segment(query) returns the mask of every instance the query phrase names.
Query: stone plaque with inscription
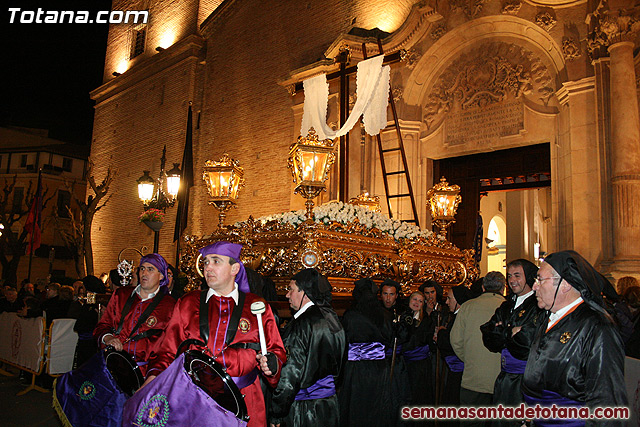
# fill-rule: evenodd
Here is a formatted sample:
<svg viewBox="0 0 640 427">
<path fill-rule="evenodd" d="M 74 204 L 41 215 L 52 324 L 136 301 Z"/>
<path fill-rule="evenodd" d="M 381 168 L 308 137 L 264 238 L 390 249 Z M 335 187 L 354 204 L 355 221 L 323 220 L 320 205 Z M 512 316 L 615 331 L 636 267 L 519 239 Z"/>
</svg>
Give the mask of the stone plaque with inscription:
<svg viewBox="0 0 640 427">
<path fill-rule="evenodd" d="M 488 143 L 506 136 L 517 135 L 524 127 L 524 120 L 523 103 L 519 100 L 499 103 L 449 113 L 445 119 L 445 143 L 450 146 L 460 145 L 467 143 Z"/>
</svg>

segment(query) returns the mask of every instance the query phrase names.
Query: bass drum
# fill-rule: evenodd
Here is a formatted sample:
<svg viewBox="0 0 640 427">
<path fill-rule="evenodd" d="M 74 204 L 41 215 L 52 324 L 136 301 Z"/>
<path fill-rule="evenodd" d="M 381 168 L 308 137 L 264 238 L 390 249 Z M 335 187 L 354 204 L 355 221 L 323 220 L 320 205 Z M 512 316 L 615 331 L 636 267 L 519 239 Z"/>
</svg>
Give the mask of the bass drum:
<svg viewBox="0 0 640 427">
<path fill-rule="evenodd" d="M 122 391 L 129 396 L 132 396 L 142 385 L 144 381 L 142 374 L 139 367 L 131 355 L 125 351 L 117 351 L 112 347 L 108 347 L 103 353 L 105 363 L 115 382 Z"/>
<path fill-rule="evenodd" d="M 210 357 L 199 351 L 193 350 L 185 351 L 184 368 L 194 384 L 195 384 L 208 394 L 219 405 L 232 413 L 239 419 L 247 422 L 249 418 L 243 396 L 234 381 L 226 372 L 223 366 L 216 362 Z"/>
</svg>

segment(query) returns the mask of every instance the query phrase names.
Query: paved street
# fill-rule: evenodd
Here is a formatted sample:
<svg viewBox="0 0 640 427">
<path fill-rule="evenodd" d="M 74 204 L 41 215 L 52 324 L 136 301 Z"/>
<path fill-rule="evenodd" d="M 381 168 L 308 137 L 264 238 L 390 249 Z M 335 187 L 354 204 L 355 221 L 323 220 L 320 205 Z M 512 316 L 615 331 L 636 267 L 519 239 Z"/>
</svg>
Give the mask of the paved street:
<svg viewBox="0 0 640 427">
<path fill-rule="evenodd" d="M 24 389 L 28 386 L 20 382 L 18 376 L 8 377 L 0 374 L 0 426 L 5 427 L 61 427 L 62 425 L 52 407 L 52 396 L 51 392 L 44 393 L 33 390 L 21 396 L 15 395 Z M 2 367 L 13 372 L 17 372 L 17 369 L 12 367 Z"/>
</svg>

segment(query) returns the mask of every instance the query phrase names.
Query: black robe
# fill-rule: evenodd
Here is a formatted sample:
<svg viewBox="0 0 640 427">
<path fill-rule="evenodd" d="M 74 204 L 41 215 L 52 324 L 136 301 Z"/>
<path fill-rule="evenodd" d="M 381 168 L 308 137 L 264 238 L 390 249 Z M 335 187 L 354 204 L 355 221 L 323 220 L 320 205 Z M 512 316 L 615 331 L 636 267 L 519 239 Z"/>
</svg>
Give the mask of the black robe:
<svg viewBox="0 0 640 427">
<path fill-rule="evenodd" d="M 530 351 L 522 383 L 523 394 L 539 398 L 544 390 L 552 391 L 566 398 L 576 401 L 589 408 L 628 406 L 624 378 L 624 353 L 622 340 L 613 323 L 601 313 L 583 302 L 567 315 L 558 321 L 550 330 L 546 331 L 548 318 L 546 314 L 539 317 L 537 330 Z M 586 425 L 623 425 L 627 420 L 586 420 Z"/>
<path fill-rule="evenodd" d="M 388 362 L 384 358 L 376 360 L 347 361 L 345 367 L 340 390 L 338 395 L 340 407 L 340 422 L 342 426 L 379 426 L 384 427 L 394 424 L 397 418 L 393 411 Z M 375 323 L 372 319 L 357 308 L 351 308 L 346 311 L 342 320 L 348 344 L 378 342 L 387 347 L 393 346 L 393 331 L 391 314 L 381 307 L 376 307 L 370 315 L 379 317 L 379 324 Z"/>
<path fill-rule="evenodd" d="M 340 373 L 344 359 L 345 347 L 345 333 L 333 309 L 312 305 L 297 318 L 290 321 L 283 332 L 283 341 L 287 354 L 287 362 L 283 365 L 280 380 L 273 394 L 271 402 L 271 423 L 276 424 L 281 423 L 281 426 L 337 426 L 339 422 L 339 409 L 336 395 L 319 399 L 294 401 L 297 392 L 313 385 L 319 380 L 331 375 L 337 377 Z"/>
<path fill-rule="evenodd" d="M 544 312 L 538 307 L 536 296 L 533 294 L 524 300 L 521 305 L 514 309 L 517 297 L 513 295 L 511 299 L 503 303 L 496 310 L 490 321 L 481 326 L 483 342 L 488 351 L 499 353 L 506 348 L 514 358 L 525 361 L 528 357 L 530 348 L 537 328 L 536 319 Z M 505 372 L 503 359 L 503 368 L 497 378 L 494 386 L 493 403 L 508 406 L 517 406 L 524 401 L 521 391 L 522 374 Z M 518 326 L 523 328 L 512 337 L 512 329 Z M 509 424 L 522 424 L 514 421 Z M 496 326 L 497 322 L 502 325 Z"/>
<path fill-rule="evenodd" d="M 409 378 L 410 392 L 410 399 L 409 403 L 412 405 L 427 405 L 431 406 L 435 403 L 434 398 L 433 373 L 431 347 L 433 343 L 434 325 L 431 317 L 425 315 L 420 323 L 416 318 L 409 329 L 409 335 L 408 340 L 403 346 L 402 350 Z M 428 352 L 429 356 L 420 360 L 410 360 L 413 358 L 408 356 L 409 353 L 428 345 Z M 421 351 L 422 358 L 426 354 Z"/>
<path fill-rule="evenodd" d="M 446 367 L 446 377 L 443 382 L 444 386 L 442 389 L 439 399 L 440 406 L 458 406 L 460 402 L 460 391 L 462 376 L 463 372 L 453 372 L 446 363 L 446 357 L 453 356 L 457 357 L 450 343 L 450 333 L 456 318 L 456 313 L 449 313 L 449 317 L 445 324 L 445 329 L 441 329 L 438 333 L 437 338 L 437 346 L 443 362 Z"/>
</svg>

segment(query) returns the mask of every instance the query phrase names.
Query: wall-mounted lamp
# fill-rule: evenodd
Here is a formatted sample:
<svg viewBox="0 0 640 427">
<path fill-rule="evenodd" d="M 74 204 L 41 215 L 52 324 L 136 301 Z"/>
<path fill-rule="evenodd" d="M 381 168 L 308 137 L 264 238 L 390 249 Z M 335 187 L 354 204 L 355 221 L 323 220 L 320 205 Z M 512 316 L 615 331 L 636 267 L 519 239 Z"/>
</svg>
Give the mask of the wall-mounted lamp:
<svg viewBox="0 0 640 427">
<path fill-rule="evenodd" d="M 122 74 L 116 71 L 115 71 L 111 74 L 116 77 L 117 77 L 121 75 Z"/>
<path fill-rule="evenodd" d="M 165 50 L 166 49 L 160 46 L 158 46 L 154 49 L 158 52 L 161 52 Z"/>
</svg>

